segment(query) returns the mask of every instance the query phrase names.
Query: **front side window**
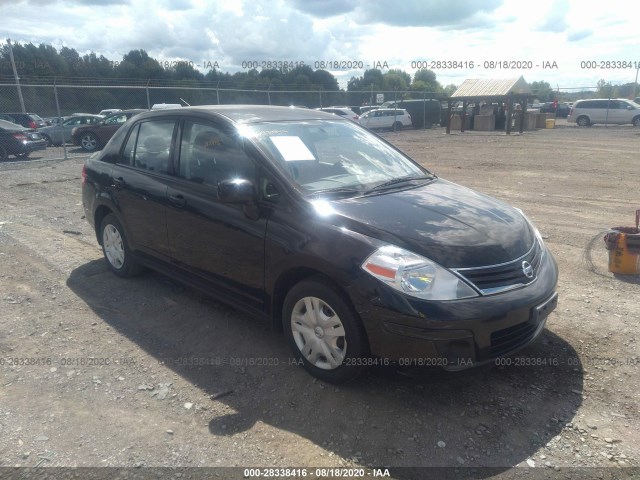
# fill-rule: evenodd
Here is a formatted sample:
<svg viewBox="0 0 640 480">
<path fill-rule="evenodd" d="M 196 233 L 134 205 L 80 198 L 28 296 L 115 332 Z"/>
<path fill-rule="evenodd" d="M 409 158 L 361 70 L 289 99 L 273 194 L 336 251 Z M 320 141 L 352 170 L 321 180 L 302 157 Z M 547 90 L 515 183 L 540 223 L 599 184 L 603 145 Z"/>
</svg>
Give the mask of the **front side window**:
<svg viewBox="0 0 640 480">
<path fill-rule="evenodd" d="M 104 123 L 108 125 L 118 124 L 125 123 L 127 120 L 127 116 L 123 114 L 124 115 L 116 115 L 105 119 Z"/>
<path fill-rule="evenodd" d="M 66 126 L 73 126 L 78 125 L 81 123 L 81 119 L 79 118 L 72 118 L 72 119 L 65 121 L 64 124 Z"/>
<path fill-rule="evenodd" d="M 222 180 L 243 179 L 255 181 L 256 168 L 254 162 L 245 152 L 243 146 L 243 140 L 237 135 L 230 134 L 210 124 L 190 121 L 185 121 L 180 149 L 179 176 L 190 181 L 214 187 Z"/>
<path fill-rule="evenodd" d="M 299 122 L 271 122 L 255 124 L 244 128 L 241 133 L 253 138 L 274 163 L 281 165 L 292 181 L 311 193 L 319 191 L 335 189 L 365 189 L 384 182 L 404 177 L 428 175 L 428 173 L 407 157 L 364 129 L 350 122 L 325 120 L 311 120 Z"/>
</svg>

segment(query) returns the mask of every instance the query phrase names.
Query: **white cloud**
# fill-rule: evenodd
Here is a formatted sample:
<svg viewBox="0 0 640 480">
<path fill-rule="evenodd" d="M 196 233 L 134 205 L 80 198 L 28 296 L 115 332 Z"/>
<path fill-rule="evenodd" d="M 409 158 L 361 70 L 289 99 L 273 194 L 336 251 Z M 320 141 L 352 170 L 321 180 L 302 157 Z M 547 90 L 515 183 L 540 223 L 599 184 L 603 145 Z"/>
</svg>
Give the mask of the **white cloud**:
<svg viewBox="0 0 640 480">
<path fill-rule="evenodd" d="M 94 0 L 56 1 L 44 3 L 27 0 L 15 2 L 0 0 L 5 36 L 21 42 L 44 43 L 75 48 L 81 54 L 92 51 L 117 61 L 130 50 L 143 49 L 158 60 L 188 60 L 199 66 L 205 61 L 217 61 L 223 71 L 237 71 L 245 60 L 280 60 L 303 61 L 313 67 L 315 61 L 356 60 L 370 66 L 376 60 L 412 73 L 411 62 L 417 60 L 474 61 L 474 69 L 435 69 L 438 79 L 442 84 L 457 83 L 468 77 L 486 78 L 524 75 L 528 81 L 543 80 L 563 86 L 582 85 L 603 78 L 613 83 L 632 82 L 636 70 L 586 70 L 580 67 L 580 60 L 616 60 L 637 61 L 637 28 L 635 19 L 640 17 L 640 2 L 613 0 L 601 4 L 580 2 L 576 0 L 472 0 L 464 2 L 445 0 L 345 0 L 221 0 L 214 2 L 203 0 L 150 0 L 143 2 L 123 0 L 98 1 Z M 533 69 L 485 68 L 484 61 L 532 61 Z M 333 71 L 343 86 L 351 76 L 364 73 L 358 69 Z M 556 62 L 559 69 L 542 69 L 544 62 Z"/>
</svg>

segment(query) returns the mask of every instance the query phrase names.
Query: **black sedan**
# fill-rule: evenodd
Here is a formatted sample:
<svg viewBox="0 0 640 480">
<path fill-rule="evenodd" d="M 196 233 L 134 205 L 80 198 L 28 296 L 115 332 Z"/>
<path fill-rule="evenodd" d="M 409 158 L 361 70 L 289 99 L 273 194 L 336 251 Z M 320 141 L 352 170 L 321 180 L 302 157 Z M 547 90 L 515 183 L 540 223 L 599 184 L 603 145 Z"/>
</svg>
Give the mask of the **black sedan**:
<svg viewBox="0 0 640 480">
<path fill-rule="evenodd" d="M 540 113 L 555 113 L 556 117 L 567 118 L 570 112 L 570 106 L 565 103 L 558 103 L 557 106 L 552 102 L 548 102 L 541 105 L 540 108 Z"/>
<path fill-rule="evenodd" d="M 4 120 L 0 120 L 0 161 L 6 161 L 11 154 L 19 158 L 24 158 L 34 151 L 46 149 L 47 144 L 40 134 L 31 129 Z"/>
<path fill-rule="evenodd" d="M 522 212 L 495 199 L 441 179 L 374 134 L 348 120 L 321 111 L 280 107 L 227 105 L 141 113 L 126 123 L 102 150 L 88 159 L 83 170 L 83 205 L 87 219 L 94 228 L 110 270 L 125 278 L 148 266 L 191 285 L 271 323 L 274 328 L 283 330 L 298 362 L 316 377 L 333 382 L 350 381 L 371 365 L 430 365 L 455 370 L 492 362 L 531 343 L 542 332 L 548 315 L 556 306 L 557 265 L 537 230 Z"/>
</svg>

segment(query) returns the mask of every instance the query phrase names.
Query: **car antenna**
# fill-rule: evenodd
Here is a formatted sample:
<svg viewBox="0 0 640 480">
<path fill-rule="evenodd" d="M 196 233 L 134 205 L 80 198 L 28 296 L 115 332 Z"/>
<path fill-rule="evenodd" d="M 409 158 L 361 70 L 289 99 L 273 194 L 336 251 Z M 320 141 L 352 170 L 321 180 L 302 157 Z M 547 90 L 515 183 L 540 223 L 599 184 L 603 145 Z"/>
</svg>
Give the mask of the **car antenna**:
<svg viewBox="0 0 640 480">
<path fill-rule="evenodd" d="M 190 104 L 183 99 L 182 98 L 178 98 L 187 106 L 191 106 Z"/>
</svg>

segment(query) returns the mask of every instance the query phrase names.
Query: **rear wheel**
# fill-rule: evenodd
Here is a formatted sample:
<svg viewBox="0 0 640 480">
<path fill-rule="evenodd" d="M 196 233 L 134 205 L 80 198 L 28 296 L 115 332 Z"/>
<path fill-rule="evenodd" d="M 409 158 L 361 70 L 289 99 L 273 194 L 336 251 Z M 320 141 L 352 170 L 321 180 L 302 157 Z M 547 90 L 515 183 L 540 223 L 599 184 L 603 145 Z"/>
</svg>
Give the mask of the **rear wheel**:
<svg viewBox="0 0 640 480">
<path fill-rule="evenodd" d="M 102 221 L 100 229 L 100 235 L 103 252 L 108 265 L 112 272 L 121 277 L 129 277 L 140 273 L 142 269 L 139 264 L 135 261 L 127 243 L 123 228 L 118 219 L 112 214 L 108 214 Z"/>
<path fill-rule="evenodd" d="M 0 147 L 0 161 L 4 161 L 8 160 L 8 153 L 5 147 L 1 146 Z"/>
<path fill-rule="evenodd" d="M 403 124 L 399 121 L 397 121 L 393 124 L 392 129 L 395 131 L 401 130 L 403 126 Z"/>
<path fill-rule="evenodd" d="M 296 358 L 301 361 L 305 369 L 314 376 L 325 381 L 335 383 L 343 383 L 357 378 L 365 370 L 368 350 L 364 329 L 348 301 L 337 287 L 320 277 L 316 277 L 301 282 L 294 286 L 286 296 L 283 307 L 283 328 L 289 344 Z"/>
<path fill-rule="evenodd" d="M 636 116 L 632 121 L 633 126 L 638 127 L 640 126 L 640 116 Z"/>
<path fill-rule="evenodd" d="M 54 146 L 54 145 L 51 138 L 47 135 L 46 134 L 42 134 L 43 139 L 46 141 L 47 145 L 47 147 L 51 147 Z"/>
<path fill-rule="evenodd" d="M 590 126 L 590 121 L 588 117 L 584 116 L 579 116 L 576 121 L 577 125 L 582 127 L 589 126 Z"/>
<path fill-rule="evenodd" d="M 81 148 L 87 151 L 92 152 L 99 148 L 99 143 L 98 139 L 95 134 L 89 132 L 81 135 L 80 142 Z"/>
</svg>

